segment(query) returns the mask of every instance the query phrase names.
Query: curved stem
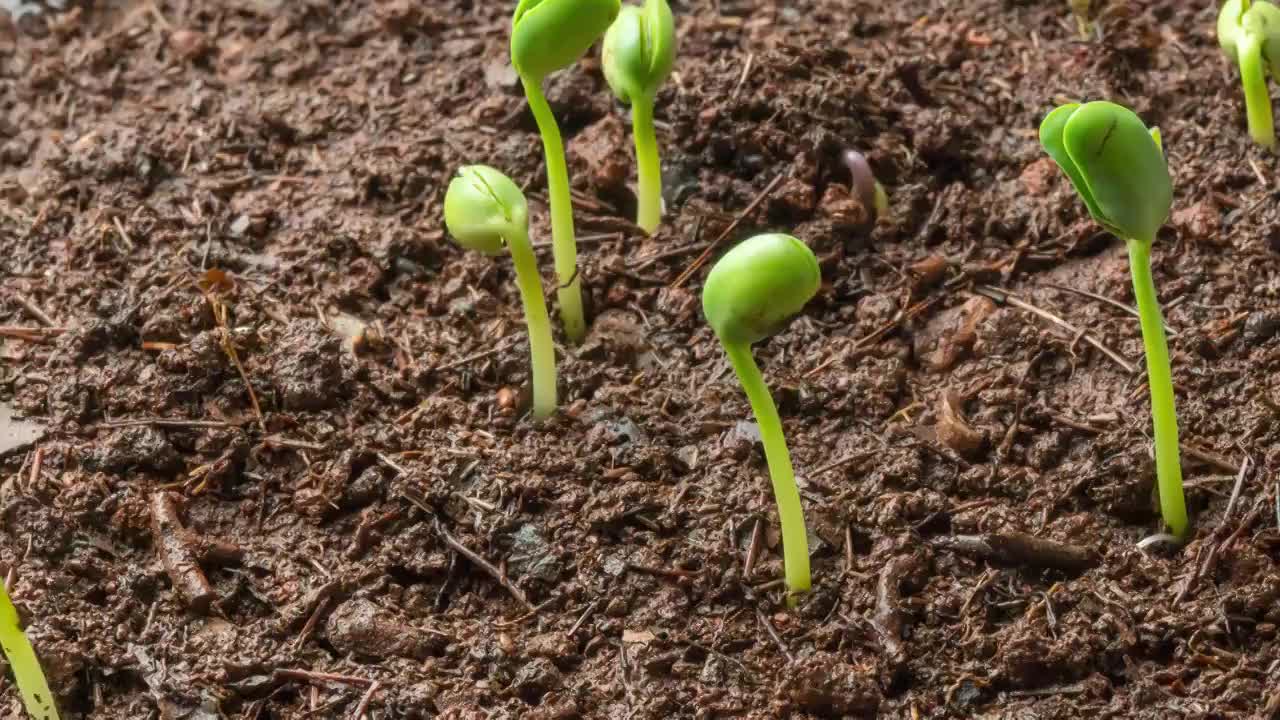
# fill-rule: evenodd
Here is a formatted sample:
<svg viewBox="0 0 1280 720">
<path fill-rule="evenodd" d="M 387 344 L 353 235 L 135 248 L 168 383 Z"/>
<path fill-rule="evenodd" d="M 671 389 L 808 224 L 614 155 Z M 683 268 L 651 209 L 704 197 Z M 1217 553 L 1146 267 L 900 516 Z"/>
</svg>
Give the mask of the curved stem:
<svg viewBox="0 0 1280 720">
<path fill-rule="evenodd" d="M 1238 55 L 1244 92 L 1249 131 L 1255 142 L 1269 148 L 1275 148 L 1276 142 L 1271 103 L 1266 81 L 1261 39 L 1251 33 L 1245 32 L 1238 48 Z"/>
<path fill-rule="evenodd" d="M 562 139 L 554 115 L 537 82 L 527 78 L 521 79 L 543 142 L 552 224 L 553 251 L 556 271 L 559 280 L 558 295 L 561 318 L 567 335 L 573 343 L 581 342 L 585 335 L 585 324 L 579 279 L 577 273 L 576 248 L 570 187 Z"/>
<path fill-rule="evenodd" d="M 748 345 L 724 343 L 725 350 L 747 396 L 758 424 L 765 451 L 782 532 L 784 567 L 788 589 L 788 605 L 793 607 L 796 595 L 809 591 L 811 584 L 807 535 L 801 501 L 782 427 L 776 407 Z"/>
<path fill-rule="evenodd" d="M 1132 276 L 1145 347 L 1154 431 L 1154 439 L 1159 496 L 1163 518 L 1174 534 L 1180 538 L 1185 537 L 1188 527 L 1179 454 L 1178 430 L 1169 355 L 1163 321 L 1151 272 L 1150 253 L 1152 241 L 1131 239 L 1127 241 Z"/>
<path fill-rule="evenodd" d="M 517 284 L 521 295 L 528 330 L 531 358 L 531 373 L 533 392 L 533 415 L 538 418 L 546 418 L 555 411 L 557 403 L 556 370 L 551 324 L 534 253 L 526 230 L 520 229 L 518 236 L 515 230 L 505 238 L 515 266 Z"/>
<path fill-rule="evenodd" d="M 12 669 L 24 707 L 32 720 L 58 720 L 58 714 L 45 676 L 33 648 L 20 625 L 18 614 L 0 580 L 0 646 Z"/>
<path fill-rule="evenodd" d="M 660 159 L 653 120 L 654 102 L 653 97 L 632 97 L 632 123 L 638 169 L 638 202 L 637 225 L 651 235 L 660 223 L 662 212 L 662 184 Z"/>
</svg>

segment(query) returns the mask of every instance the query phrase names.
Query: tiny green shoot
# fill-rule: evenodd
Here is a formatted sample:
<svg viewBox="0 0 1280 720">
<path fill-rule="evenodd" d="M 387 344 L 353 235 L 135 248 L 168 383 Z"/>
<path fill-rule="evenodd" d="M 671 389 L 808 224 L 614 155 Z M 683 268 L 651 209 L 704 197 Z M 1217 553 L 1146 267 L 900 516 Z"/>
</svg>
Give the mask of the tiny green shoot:
<svg viewBox="0 0 1280 720">
<path fill-rule="evenodd" d="M 10 664 L 22 701 L 31 720 L 58 720 L 59 716 L 45 676 L 32 646 L 21 627 L 18 614 L 4 586 L 0 580 L 0 648 Z"/>
<path fill-rule="evenodd" d="M 616 18 L 620 8 L 619 0 L 520 0 L 512 20 L 511 51 L 512 64 L 520 78 L 543 141 L 552 223 L 553 251 L 559 283 L 558 298 L 566 334 L 575 344 L 584 338 L 586 329 L 578 270 L 569 179 L 561 134 L 553 113 L 542 91 L 542 83 L 548 75 L 571 65 L 583 56 Z"/>
<path fill-rule="evenodd" d="M 535 256 L 528 235 L 527 203 L 518 186 L 499 170 L 483 165 L 462 167 L 447 189 L 444 206 L 445 223 L 450 233 L 461 246 L 492 256 L 500 255 L 505 247 L 511 255 L 524 308 L 530 343 L 534 417 L 541 418 L 549 417 L 556 408 L 556 370 L 551 326 Z"/>
<path fill-rule="evenodd" d="M 1063 105 L 1047 115 L 1040 127 L 1040 140 L 1046 151 L 1070 179 L 1092 217 L 1108 231 L 1126 242 L 1145 349 L 1153 419 L 1157 478 L 1162 517 L 1178 538 L 1184 538 L 1188 528 L 1179 454 L 1178 429 L 1168 347 L 1151 269 L 1150 252 L 1158 231 L 1168 217 L 1172 202 L 1172 184 L 1158 129 L 1148 129 L 1133 111 L 1109 102 Z"/>
<path fill-rule="evenodd" d="M 813 252 L 800 240 L 784 234 L 763 234 L 748 239 L 727 252 L 710 271 L 703 290 L 703 309 L 708 322 L 721 342 L 745 392 L 759 426 L 781 525 L 785 572 L 789 606 L 811 586 L 807 537 L 801 500 L 778 412 L 751 350 L 751 345 L 777 333 L 813 297 L 820 285 L 820 270 Z"/>
<path fill-rule="evenodd" d="M 1224 53 L 1240 69 L 1245 98 L 1246 112 L 1250 136 L 1259 144 L 1271 149 L 1277 147 L 1271 103 L 1266 82 L 1266 65 L 1269 60 L 1272 78 L 1280 81 L 1280 7 L 1264 0 L 1228 0 L 1221 10 L 1217 22 L 1218 39 Z"/>
<path fill-rule="evenodd" d="M 638 200 L 637 225 L 648 233 L 655 231 L 662 215 L 662 192 L 661 167 L 654 125 L 655 94 L 671 72 L 676 52 L 676 42 L 672 12 L 666 0 L 645 0 L 644 6 L 625 5 L 603 38 L 602 61 L 605 76 L 615 95 L 623 102 L 631 104 L 633 132 L 638 169 Z"/>
</svg>

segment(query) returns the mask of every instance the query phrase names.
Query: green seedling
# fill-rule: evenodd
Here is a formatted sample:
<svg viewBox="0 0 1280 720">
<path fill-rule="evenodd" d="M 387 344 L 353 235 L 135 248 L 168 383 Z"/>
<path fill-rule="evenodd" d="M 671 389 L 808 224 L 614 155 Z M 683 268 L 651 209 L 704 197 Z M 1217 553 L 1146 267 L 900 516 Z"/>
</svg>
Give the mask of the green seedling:
<svg viewBox="0 0 1280 720">
<path fill-rule="evenodd" d="M 1107 230 L 1126 242 L 1144 342 L 1151 398 L 1159 495 L 1163 518 L 1175 536 L 1184 537 L 1188 527 L 1180 465 L 1178 431 L 1169 356 L 1163 321 L 1152 277 L 1150 252 L 1158 231 L 1168 217 L 1172 201 L 1172 183 L 1157 128 L 1148 129 L 1132 111 L 1110 102 L 1062 105 L 1047 116 L 1040 127 L 1040 140 L 1045 149 L 1070 179 L 1092 217 Z"/>
<path fill-rule="evenodd" d="M 614 94 L 623 102 L 631 104 L 633 132 L 638 169 L 638 200 L 637 225 L 648 233 L 655 231 L 662 215 L 662 188 L 660 159 L 654 126 L 654 107 L 656 93 L 671 72 L 676 52 L 676 42 L 672 12 L 666 0 L 646 0 L 643 7 L 630 5 L 623 7 L 617 18 L 605 34 L 602 51 L 604 74 Z"/>
<path fill-rule="evenodd" d="M 577 264 L 570 185 L 561 135 L 553 113 L 542 91 L 542 82 L 551 73 L 568 67 L 582 57 L 607 29 L 619 13 L 620 0 L 520 0 L 512 19 L 511 55 L 513 66 L 520 77 L 543 141 L 552 223 L 553 251 L 559 283 L 558 298 L 566 334 L 575 344 L 583 339 L 586 330 Z"/>
<path fill-rule="evenodd" d="M 1280 7 L 1264 0 L 1228 0 L 1221 10 L 1218 18 L 1217 31 L 1219 42 L 1226 56 L 1239 67 L 1244 91 L 1249 132 L 1255 142 L 1270 149 L 1277 147 L 1271 104 L 1266 82 L 1267 62 L 1273 79 L 1280 80 Z"/>
<path fill-rule="evenodd" d="M 535 257 L 528 235 L 527 203 L 518 186 L 505 175 L 492 167 L 476 165 L 461 168 L 447 189 L 444 208 L 445 223 L 450 233 L 461 246 L 492 256 L 503 254 L 504 246 L 511 255 L 524 308 L 530 343 L 534 417 L 549 417 L 556 408 L 556 370 L 551 326 Z"/>
<path fill-rule="evenodd" d="M 59 716 L 45 676 L 32 646 L 21 628 L 18 614 L 2 582 L 0 582 L 0 648 L 11 667 L 22 701 L 31 720 L 58 720 Z"/>
<path fill-rule="evenodd" d="M 778 412 L 751 351 L 751 345 L 777 333 L 814 296 L 820 284 L 820 270 L 813 252 L 802 241 L 784 234 L 764 234 L 747 239 L 724 255 L 710 271 L 703 292 L 703 309 L 708 322 L 720 340 L 748 398 L 760 430 L 780 519 L 789 606 L 811 586 L 807 537 L 801 501 Z"/>
</svg>

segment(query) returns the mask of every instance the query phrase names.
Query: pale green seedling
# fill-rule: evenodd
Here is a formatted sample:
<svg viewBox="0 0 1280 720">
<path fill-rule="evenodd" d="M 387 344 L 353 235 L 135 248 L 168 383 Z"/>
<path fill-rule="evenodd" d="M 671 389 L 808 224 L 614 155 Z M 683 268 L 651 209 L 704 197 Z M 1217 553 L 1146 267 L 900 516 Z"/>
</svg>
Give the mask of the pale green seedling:
<svg viewBox="0 0 1280 720">
<path fill-rule="evenodd" d="M 521 0 L 515 11 L 512 22 L 511 51 L 512 65 L 520 77 L 543 141 L 552 223 L 553 251 L 559 283 L 558 296 L 561 316 L 567 336 L 575 343 L 584 339 L 586 328 L 578 269 L 569 178 L 559 126 L 542 90 L 542 83 L 549 74 L 570 66 L 583 56 L 617 17 L 620 7 L 619 0 Z"/>
<path fill-rule="evenodd" d="M 605 35 L 602 50 L 602 64 L 607 81 L 616 96 L 622 101 L 631 105 L 633 132 L 638 170 L 638 198 L 637 225 L 650 234 L 658 227 L 662 213 L 662 193 L 661 166 L 654 124 L 655 95 L 672 70 L 676 53 L 676 40 L 672 13 L 666 0 L 646 0 L 643 6 L 625 5 Z"/>
<path fill-rule="evenodd" d="M 1228 0 L 1221 10 L 1217 21 L 1217 35 L 1224 54 L 1240 68 L 1249 132 L 1254 141 L 1270 149 L 1276 149 L 1276 139 L 1272 108 L 1266 81 L 1268 63 L 1273 80 L 1280 80 L 1280 7 L 1263 0 Z"/>
<path fill-rule="evenodd" d="M 789 604 L 793 604 L 799 594 L 809 591 L 811 584 L 807 536 L 801 500 L 777 408 L 752 354 L 751 345 L 776 333 L 796 315 L 818 290 L 821 278 L 818 263 L 812 251 L 802 241 L 785 234 L 766 234 L 749 238 L 725 254 L 710 271 L 703 290 L 703 309 L 708 322 L 720 340 L 748 398 L 759 427 L 781 524 L 785 574 Z"/>
<path fill-rule="evenodd" d="M 530 343 L 533 396 L 533 416 L 540 418 L 549 417 L 557 406 L 556 369 L 551 326 L 535 256 L 529 239 L 527 203 L 518 186 L 499 170 L 483 165 L 462 167 L 447 189 L 444 207 L 445 223 L 450 233 L 460 245 L 493 257 L 509 250 L 515 267 L 517 284 L 523 303 Z"/>
<path fill-rule="evenodd" d="M 1160 307 L 1152 277 L 1150 254 L 1156 235 L 1169 216 L 1172 200 L 1172 184 L 1158 129 L 1149 129 L 1131 110 L 1109 102 L 1063 105 L 1047 115 L 1040 128 L 1040 140 L 1045 149 L 1070 179 L 1095 221 L 1127 243 L 1132 277 L 1144 341 L 1152 409 L 1157 476 L 1162 516 L 1173 533 L 1182 539 L 1188 528 L 1179 452 L 1178 428 L 1169 354 Z"/>
</svg>

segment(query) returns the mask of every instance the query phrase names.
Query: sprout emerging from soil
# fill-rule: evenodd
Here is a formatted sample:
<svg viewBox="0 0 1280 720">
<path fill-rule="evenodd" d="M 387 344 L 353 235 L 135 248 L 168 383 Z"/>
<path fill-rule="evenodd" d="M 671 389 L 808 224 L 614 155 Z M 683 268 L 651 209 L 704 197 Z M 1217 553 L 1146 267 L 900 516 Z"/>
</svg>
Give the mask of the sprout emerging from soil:
<svg viewBox="0 0 1280 720">
<path fill-rule="evenodd" d="M 615 19 L 620 9 L 619 0 L 521 0 L 515 11 L 512 22 L 511 55 L 513 66 L 520 77 L 543 141 L 552 219 L 553 251 L 560 284 L 558 291 L 560 310 L 566 333 L 573 342 L 580 342 L 586 333 L 580 285 L 577 275 L 576 248 L 570 187 L 562 139 L 553 113 L 541 89 L 542 82 L 552 72 L 566 68 L 582 57 Z"/>
<path fill-rule="evenodd" d="M 1228 0 L 1220 12 L 1217 25 L 1218 42 L 1229 59 L 1239 66 L 1244 90 L 1249 131 L 1255 142 L 1271 149 L 1275 149 L 1276 141 L 1271 104 L 1266 82 L 1266 62 L 1270 61 L 1270 70 L 1273 78 L 1280 79 L 1280 8 L 1264 0 Z"/>
<path fill-rule="evenodd" d="M 1089 12 L 1090 12 L 1091 0 L 1068 0 L 1068 4 L 1076 20 L 1078 29 L 1082 38 L 1087 39 L 1090 33 Z"/>
<path fill-rule="evenodd" d="M 58 720 L 58 714 L 45 676 L 32 646 L 21 628 L 18 615 L 2 582 L 0 582 L 0 647 L 12 670 L 24 706 L 31 720 Z"/>
<path fill-rule="evenodd" d="M 492 256 L 502 254 L 504 247 L 510 252 L 515 267 L 517 283 L 524 307 L 530 342 L 534 417 L 546 418 L 556 409 L 556 371 L 551 326 L 535 257 L 528 235 L 526 200 L 517 185 L 501 172 L 491 167 L 476 165 L 461 168 L 448 187 L 444 208 L 445 224 L 459 245 Z"/>
<path fill-rule="evenodd" d="M 651 234 L 658 226 L 662 212 L 661 167 L 654 125 L 654 105 L 656 93 L 671 72 L 676 52 L 676 42 L 672 12 L 666 0 L 646 0 L 644 7 L 626 5 L 605 34 L 602 51 L 604 74 L 613 92 L 622 102 L 631 104 L 633 132 L 638 169 L 638 202 L 637 225 Z"/>
<path fill-rule="evenodd" d="M 849 170 L 851 177 L 851 189 L 865 209 L 876 218 L 884 216 L 888 211 L 888 197 L 883 187 L 875 177 L 868 160 L 863 153 L 850 149 L 842 153 L 842 160 Z"/>
<path fill-rule="evenodd" d="M 811 585 L 807 537 L 801 501 L 778 412 L 751 351 L 751 345 L 776 333 L 812 298 L 820 284 L 820 270 L 813 252 L 801 241 L 784 233 L 754 236 L 730 250 L 710 271 L 703 292 L 703 309 L 708 322 L 720 340 L 740 380 L 756 418 L 764 447 L 781 524 L 788 603 L 793 605 L 798 594 L 808 591 Z"/>
<path fill-rule="evenodd" d="M 1145 348 L 1152 407 L 1157 475 L 1162 516 L 1175 535 L 1184 538 L 1188 525 L 1183 490 L 1174 394 L 1164 325 L 1151 273 L 1150 252 L 1158 231 L 1168 217 L 1172 201 L 1172 184 L 1157 128 L 1148 129 L 1132 111 L 1110 102 L 1062 105 L 1047 116 L 1040 127 L 1040 140 L 1045 149 L 1070 179 L 1094 219 L 1113 234 L 1126 241 Z"/>
</svg>

